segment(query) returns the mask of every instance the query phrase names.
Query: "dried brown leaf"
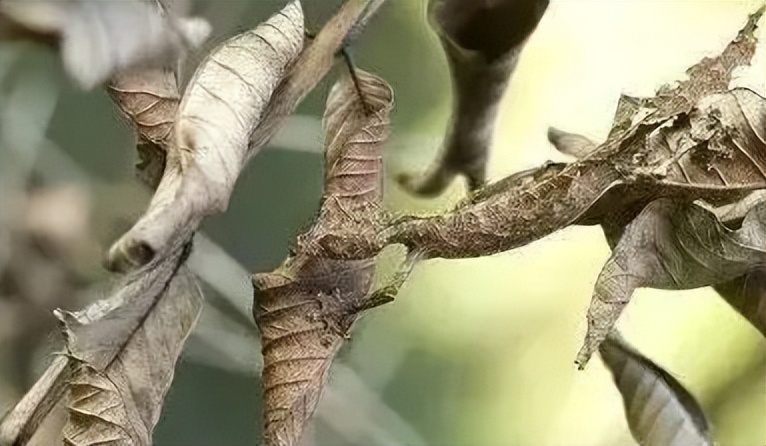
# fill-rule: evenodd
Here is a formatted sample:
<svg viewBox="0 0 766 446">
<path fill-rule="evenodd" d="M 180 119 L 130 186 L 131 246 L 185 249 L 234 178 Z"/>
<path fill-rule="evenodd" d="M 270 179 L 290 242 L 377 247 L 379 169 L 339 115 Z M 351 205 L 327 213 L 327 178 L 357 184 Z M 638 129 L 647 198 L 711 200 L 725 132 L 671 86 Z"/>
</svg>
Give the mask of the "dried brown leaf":
<svg viewBox="0 0 766 446">
<path fill-rule="evenodd" d="M 168 144 L 172 136 L 173 124 L 180 100 L 180 96 L 174 70 L 167 68 L 157 68 L 153 69 L 137 69 L 116 73 L 107 87 L 109 93 L 122 112 L 127 116 L 134 127 L 138 136 L 154 144 L 163 145 Z"/>
<path fill-rule="evenodd" d="M 112 269 L 125 270 L 144 265 L 158 255 L 162 256 L 185 243 L 205 216 L 225 211 L 238 175 L 254 151 L 248 149 L 248 138 L 261 119 L 273 92 L 285 71 L 302 49 L 304 36 L 303 15 L 299 0 L 293 0 L 281 11 L 253 30 L 234 37 L 211 52 L 198 68 L 185 93 L 176 115 L 173 140 L 166 156 L 166 166 L 162 179 L 146 213 L 110 250 L 108 262 Z"/>
<path fill-rule="evenodd" d="M 152 431 L 158 420 L 164 397 L 172 380 L 175 365 L 182 348 L 202 309 L 202 296 L 194 277 L 183 265 L 189 249 L 184 248 L 161 262 L 155 262 L 128 275 L 110 298 L 95 302 L 83 310 L 75 313 L 59 312 L 59 317 L 65 325 L 67 341 L 67 354 L 56 358 L 44 375 L 0 424 L 0 444 L 24 444 L 50 415 L 54 407 L 63 405 L 68 411 L 68 418 L 62 433 L 64 443 L 74 445 L 112 442 L 134 445 L 150 445 Z"/>
<path fill-rule="evenodd" d="M 548 5 L 548 0 L 502 0 L 490 2 L 470 0 L 430 0 L 428 13 L 430 23 L 439 37 L 446 55 L 452 79 L 453 101 L 452 115 L 442 147 L 439 161 L 420 177 L 404 174 L 398 178 L 405 188 L 415 194 L 433 196 L 442 192 L 452 181 L 456 175 L 463 175 L 467 178 L 469 190 L 476 190 L 484 184 L 489 150 L 492 141 L 499 103 L 516 66 L 521 52 L 528 38 L 536 27 Z"/>
<path fill-rule="evenodd" d="M 746 274 L 731 281 L 714 286 L 715 290 L 737 311 L 757 329 L 766 338 L 766 271 L 761 267 L 757 267 Z M 754 208 L 766 202 L 766 191 L 757 191 L 735 203 L 711 209 L 719 219 L 729 228 L 741 227 L 747 214 Z"/>
<path fill-rule="evenodd" d="M 137 167 L 138 177 L 153 189 L 158 186 L 164 170 L 167 150 L 172 141 L 174 122 L 180 100 L 175 71 L 168 68 L 154 68 L 152 69 L 137 69 L 119 72 L 113 76 L 107 88 L 108 93 L 133 126 L 137 135 L 137 145 L 140 161 Z"/>
<path fill-rule="evenodd" d="M 64 65 L 69 73 L 85 88 L 91 88 L 104 81 L 116 71 L 144 65 L 160 65 L 168 61 L 175 61 L 178 54 L 186 48 L 200 44 L 209 33 L 210 27 L 204 20 L 179 17 L 169 14 L 163 14 L 163 9 L 152 3 L 139 0 L 113 2 L 78 0 L 64 2 L 56 1 L 8 0 L 0 3 L 0 14 L 35 33 L 45 36 L 58 36 Z"/>
<path fill-rule="evenodd" d="M 374 258 L 355 260 L 333 260 L 317 256 L 311 246 L 313 239 L 326 235 L 328 228 L 343 228 L 351 241 L 364 227 L 369 229 L 378 214 L 381 195 L 381 149 L 388 132 L 388 116 L 393 100 L 392 89 L 381 79 L 359 71 L 359 96 L 351 78 L 347 76 L 333 88 L 328 99 L 324 122 L 326 132 L 325 191 L 319 216 L 316 222 L 301 238 L 294 253 L 274 272 L 254 275 L 253 282 L 255 290 L 254 317 L 261 331 L 264 360 L 263 378 L 265 410 L 265 439 L 267 445 L 298 445 L 304 428 L 313 414 L 326 381 L 331 363 L 361 311 L 366 308 L 374 270 Z"/>
<path fill-rule="evenodd" d="M 645 446 L 710 446 L 714 444 L 708 432 L 708 423 L 700 406 L 691 394 L 674 377 L 630 346 L 615 332 L 611 332 L 599 348 L 602 358 L 612 374 L 623 399 L 627 419 L 632 435 L 639 444 Z"/>
<path fill-rule="evenodd" d="M 173 277 L 166 290 L 158 298 L 150 299 L 151 294 L 141 294 L 137 298 L 153 305 L 142 306 L 136 299 L 127 302 L 116 299 L 121 305 L 98 319 L 92 319 L 87 310 L 71 316 L 67 323 L 70 334 L 69 351 L 75 356 L 74 372 L 69 384 L 69 418 L 63 432 L 66 444 L 81 445 L 113 442 L 129 445 L 152 445 L 152 430 L 159 420 L 164 398 L 172 382 L 176 362 L 180 355 L 185 341 L 196 323 L 202 309 L 203 298 L 195 277 L 184 266 Z"/>
<path fill-rule="evenodd" d="M 388 117 L 393 101 L 392 89 L 382 80 L 357 69 L 357 77 L 364 101 L 353 99 L 357 95 L 352 78 L 344 78 L 336 85 L 328 98 L 323 123 L 327 137 L 325 143 L 325 187 L 319 215 L 315 224 L 304 234 L 300 236 L 298 242 L 302 251 L 318 254 L 317 245 L 339 243 L 359 253 L 371 252 L 374 248 L 370 246 L 382 226 L 380 202 L 382 197 L 382 145 L 389 133 L 389 122 Z"/>
<path fill-rule="evenodd" d="M 760 204 L 750 210 L 739 230 L 729 230 L 711 211 L 690 202 L 659 199 L 649 204 L 625 229 L 597 280 L 588 314 L 588 331 L 584 345 L 576 357 L 581 369 L 612 328 L 637 288 L 643 287 L 678 290 L 721 284 L 733 280 L 761 267 L 766 261 L 766 224 L 761 220 L 766 213 L 766 204 Z"/>
<path fill-rule="evenodd" d="M 704 58 L 698 63 L 687 69 L 688 79 L 673 85 L 666 85 L 659 89 L 656 96 L 650 101 L 651 107 L 657 109 L 647 119 L 651 122 L 663 121 L 669 117 L 688 112 L 692 108 L 704 97 L 717 93 L 723 93 L 728 91 L 734 69 L 744 65 L 748 65 L 755 52 L 758 39 L 756 33 L 758 23 L 766 10 L 766 5 L 762 5 L 759 9 L 749 16 L 748 21 L 738 34 L 719 55 L 711 58 Z"/>
</svg>

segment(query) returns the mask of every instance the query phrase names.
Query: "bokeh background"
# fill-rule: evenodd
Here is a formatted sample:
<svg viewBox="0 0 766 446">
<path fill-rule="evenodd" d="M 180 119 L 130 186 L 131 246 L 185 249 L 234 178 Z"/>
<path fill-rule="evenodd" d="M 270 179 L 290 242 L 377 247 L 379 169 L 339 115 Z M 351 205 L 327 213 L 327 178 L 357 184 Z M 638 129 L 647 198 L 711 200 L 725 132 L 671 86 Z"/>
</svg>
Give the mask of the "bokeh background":
<svg viewBox="0 0 766 446">
<path fill-rule="evenodd" d="M 304 443 L 312 445 L 631 445 L 619 394 L 597 356 L 580 372 L 572 363 L 585 333 L 585 314 L 596 277 L 609 252 L 599 227 L 572 227 L 518 250 L 481 259 L 428 261 L 417 267 L 395 302 L 365 316 L 333 369 L 330 385 Z M 133 178 L 134 155 L 131 132 L 103 91 L 81 92 L 66 78 L 53 51 L 32 43 L 4 42 L 0 44 L 0 380 L 0 414 L 12 406 L 62 345 L 49 311 L 56 307 L 76 308 L 100 296 L 108 276 L 99 266 L 103 251 L 143 210 L 149 195 Z M 154 441 L 158 446 L 254 445 L 260 430 L 257 333 L 247 316 L 252 297 L 246 272 L 270 270 L 281 262 L 292 239 L 313 217 L 321 192 L 321 115 L 330 80 L 323 82 L 270 146 L 255 158 L 239 182 L 227 214 L 208 220 L 194 265 L 206 281 L 208 307 L 179 365 Z M 551 124 L 599 140 L 607 135 L 619 94 L 650 95 L 660 84 L 681 78 L 686 67 L 721 50 L 762 0 L 640 1 L 554 0 L 529 43 L 502 105 L 489 171 L 492 180 L 549 160 L 563 160 L 545 141 L 546 128 Z M 639 291 L 618 325 L 628 340 L 688 387 L 706 410 L 720 445 L 761 446 L 766 444 L 766 341 L 709 288 L 683 292 Z M 425 3 L 420 0 L 390 0 L 353 50 L 358 66 L 385 76 L 396 90 L 393 136 L 387 150 L 387 175 L 424 169 L 435 154 L 449 114 L 450 94 L 445 62 L 436 38 L 425 24 Z M 282 2 L 269 0 L 196 1 L 194 11 L 210 20 L 215 30 L 207 48 L 269 16 Z M 466 193 L 460 181 L 438 200 L 413 199 L 387 180 L 386 204 L 397 213 L 431 213 L 447 209 Z M 761 43 L 753 68 L 737 72 L 736 82 L 764 94 L 764 47 Z M 317 30 L 340 2 L 309 0 L 304 2 L 309 27 Z M 190 67 L 203 56 L 192 55 Z"/>
</svg>

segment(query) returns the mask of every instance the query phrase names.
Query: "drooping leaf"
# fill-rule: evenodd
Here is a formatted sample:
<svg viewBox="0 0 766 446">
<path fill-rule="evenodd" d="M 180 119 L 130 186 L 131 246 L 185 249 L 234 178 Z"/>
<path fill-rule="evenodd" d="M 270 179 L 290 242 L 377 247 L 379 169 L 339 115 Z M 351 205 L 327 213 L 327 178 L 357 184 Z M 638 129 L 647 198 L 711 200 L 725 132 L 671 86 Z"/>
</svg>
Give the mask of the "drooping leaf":
<svg viewBox="0 0 766 446">
<path fill-rule="evenodd" d="M 298 445 L 304 428 L 315 410 L 335 355 L 347 337 L 353 323 L 366 305 L 374 271 L 374 258 L 355 260 L 333 260 L 317 256 L 313 249 L 303 249 L 315 238 L 324 236 L 329 228 L 343 228 L 352 241 L 357 233 L 376 229 L 373 225 L 381 197 L 381 149 L 388 132 L 388 116 L 393 100 L 392 90 L 382 79 L 360 71 L 358 75 L 360 97 L 351 77 L 347 76 L 336 84 L 328 97 L 324 123 L 326 133 L 325 188 L 318 220 L 299 240 L 294 253 L 275 272 L 256 274 L 253 279 L 255 291 L 254 316 L 261 332 L 264 361 L 263 379 L 265 410 L 265 440 L 267 445 Z"/>
<path fill-rule="evenodd" d="M 581 369 L 612 328 L 637 288 L 644 287 L 675 290 L 690 289 L 726 283 L 759 268 L 766 262 L 766 222 L 762 221 L 766 213 L 766 204 L 760 204 L 751 209 L 739 230 L 730 230 L 710 211 L 690 202 L 659 199 L 649 204 L 625 229 L 597 280 L 588 314 L 588 330 L 584 344 L 576 359 Z"/>
<path fill-rule="evenodd" d="M 74 445 L 113 442 L 132 445 L 152 445 L 152 430 L 159 420 L 164 398 L 172 382 L 176 362 L 180 355 L 185 341 L 196 323 L 202 309 L 202 295 L 195 278 L 184 266 L 173 277 L 165 292 L 148 308 L 120 302 L 121 306 L 94 321 L 86 311 L 72 315 L 77 328 L 71 326 L 69 349 L 79 362 L 69 383 L 69 419 L 63 430 L 65 441 Z M 133 330 L 112 330 L 117 325 L 125 328 L 133 326 Z M 105 359 L 114 356 L 110 362 Z"/>
<path fill-rule="evenodd" d="M 439 37 L 446 55 L 452 79 L 453 99 L 452 117 L 442 145 L 440 158 L 421 178 L 405 174 L 400 176 L 399 180 L 405 188 L 415 194 L 431 196 L 441 193 L 452 181 L 456 175 L 465 175 L 470 190 L 476 190 L 484 184 L 489 150 L 492 141 L 499 103 L 516 66 L 521 52 L 528 38 L 536 27 L 548 5 L 548 0 L 501 0 L 492 2 L 469 0 L 430 0 L 428 9 L 429 21 Z"/>
<path fill-rule="evenodd" d="M 178 17 L 156 3 L 139 0 L 128 0 L 116 2 L 80 0 L 65 1 L 8 0 L 0 3 L 0 14 L 35 33 L 45 36 L 58 36 L 64 65 L 69 73 L 85 88 L 92 88 L 107 79 L 113 72 L 143 65 L 161 65 L 168 61 L 174 61 L 180 51 L 200 44 L 210 31 L 209 25 L 203 19 Z"/>
<path fill-rule="evenodd" d="M 189 84 L 176 114 L 172 144 L 166 155 L 166 165 L 162 179 L 146 213 L 109 251 L 110 268 L 122 270 L 144 265 L 158 255 L 163 256 L 188 240 L 203 218 L 225 210 L 238 175 L 253 152 L 247 148 L 249 136 L 261 119 L 273 92 L 285 71 L 302 49 L 304 36 L 303 15 L 299 0 L 293 0 L 281 11 L 253 30 L 234 37 L 213 50 L 197 70 Z"/>
<path fill-rule="evenodd" d="M 137 146 L 140 162 L 137 169 L 139 177 L 153 189 L 156 189 L 164 171 L 167 151 L 172 141 L 174 122 L 180 100 L 175 72 L 167 68 L 147 68 L 115 73 L 107 87 L 108 92 L 123 113 L 134 127 L 137 135 Z"/>
<path fill-rule="evenodd" d="M 183 346 L 202 309 L 202 295 L 194 277 L 183 265 L 188 249 L 184 248 L 171 256 L 128 274 L 109 298 L 95 302 L 83 310 L 72 313 L 61 311 L 57 313 L 65 328 L 68 352 L 54 360 L 51 366 L 24 398 L 3 420 L 0 426 L 0 444 L 24 444 L 51 414 L 52 408 L 62 406 L 67 409 L 68 417 L 61 434 L 61 441 L 72 445 L 109 443 L 150 446 L 152 431 L 158 420 L 164 397 L 171 383 L 176 362 Z"/>
<path fill-rule="evenodd" d="M 737 311 L 757 329 L 766 338 L 766 271 L 762 265 L 752 269 L 744 275 L 730 281 L 714 286 L 715 290 Z M 735 203 L 712 209 L 718 218 L 729 228 L 741 226 L 745 218 L 750 211 L 766 202 L 766 191 L 758 191 Z"/>
<path fill-rule="evenodd" d="M 634 438 L 641 446 L 710 446 L 714 444 L 709 434 L 708 423 L 700 406 L 691 394 L 674 377 L 630 346 L 615 332 L 611 332 L 599 348 L 602 359 L 614 377 L 615 383 L 622 396 L 629 427 Z"/>
</svg>

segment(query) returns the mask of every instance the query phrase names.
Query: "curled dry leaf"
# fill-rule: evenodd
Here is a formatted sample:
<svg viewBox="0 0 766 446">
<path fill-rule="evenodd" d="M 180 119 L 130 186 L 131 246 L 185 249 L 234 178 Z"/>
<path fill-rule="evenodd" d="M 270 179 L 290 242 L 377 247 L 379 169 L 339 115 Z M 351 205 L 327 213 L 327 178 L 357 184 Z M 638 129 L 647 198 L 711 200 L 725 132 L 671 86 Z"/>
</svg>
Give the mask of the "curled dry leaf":
<svg viewBox="0 0 766 446">
<path fill-rule="evenodd" d="M 613 326 L 637 288 L 645 287 L 676 290 L 689 289 L 726 283 L 762 267 L 766 259 L 766 222 L 762 221 L 766 213 L 766 204 L 760 204 L 750 210 L 738 231 L 728 229 L 712 212 L 690 202 L 659 199 L 646 206 L 636 219 L 627 226 L 597 280 L 588 314 L 588 330 L 585 342 L 577 357 L 577 362 L 582 368 Z"/>
<path fill-rule="evenodd" d="M 293 0 L 282 10 L 252 31 L 241 34 L 226 42 L 211 53 L 196 71 L 184 95 L 177 118 L 176 142 L 181 152 L 190 156 L 181 158 L 182 168 L 187 169 L 193 164 L 198 168 L 210 191 L 210 203 L 205 205 L 206 212 L 222 212 L 226 208 L 230 194 L 239 172 L 252 154 L 248 149 L 248 141 L 284 72 L 303 48 L 304 31 L 304 19 L 300 1 Z"/>
<path fill-rule="evenodd" d="M 258 124 L 275 88 L 285 71 L 302 49 L 304 36 L 303 15 L 299 0 L 293 0 L 284 9 L 256 28 L 232 38 L 211 52 L 196 71 L 178 108 L 172 142 L 166 156 L 166 167 L 161 181 L 145 215 L 110 249 L 108 263 L 112 269 L 124 270 L 147 264 L 157 255 L 161 256 L 186 243 L 203 218 L 225 210 L 239 173 L 253 153 L 248 147 L 248 138 Z"/>
<path fill-rule="evenodd" d="M 134 126 L 139 137 L 157 145 L 167 145 L 171 140 L 174 118 L 176 114 L 180 100 L 180 96 L 174 70 L 165 68 L 141 69 L 119 72 L 111 79 L 111 83 L 107 87 L 107 91 L 121 110 Z"/>
<path fill-rule="evenodd" d="M 172 382 L 176 362 L 187 338 L 201 313 L 203 301 L 195 276 L 182 266 L 160 297 L 154 300 L 154 305 L 144 309 L 139 305 L 122 305 L 100 320 L 126 318 L 119 323 L 107 324 L 91 321 L 86 311 L 72 316 L 79 328 L 89 326 L 81 333 L 77 333 L 68 347 L 79 361 L 69 384 L 69 417 L 63 431 L 65 440 L 70 444 L 91 444 L 111 441 L 132 445 L 152 445 L 152 432 L 159 419 L 164 398 Z M 81 361 L 86 357 L 103 358 L 100 365 L 97 361 Z M 118 324 L 122 330 L 111 331 Z M 71 334 L 78 330 L 70 326 Z M 104 359 L 114 355 L 109 363 Z M 133 325 L 132 332 L 126 329 Z"/>
<path fill-rule="evenodd" d="M 346 338 L 353 323 L 368 305 L 368 296 L 374 271 L 374 257 L 357 260 L 334 260 L 318 256 L 312 248 L 312 240 L 326 235 L 329 229 L 344 231 L 352 241 L 358 232 L 373 230 L 381 199 L 381 151 L 389 130 L 388 114 L 392 106 L 393 94 L 389 85 L 382 79 L 360 71 L 358 76 L 360 97 L 351 78 L 347 76 L 336 84 L 328 97 L 324 123 L 326 133 L 325 188 L 318 220 L 300 239 L 293 254 L 275 272 L 256 274 L 253 279 L 255 291 L 254 316 L 261 332 L 264 361 L 263 379 L 265 410 L 265 439 L 267 445 L 296 445 L 317 404 L 326 381 L 332 360 Z"/>
<path fill-rule="evenodd" d="M 197 321 L 202 308 L 202 296 L 195 277 L 182 265 L 189 253 L 187 246 L 167 258 L 131 273 L 121 283 L 111 297 L 95 302 L 82 311 L 71 313 L 61 311 L 57 313 L 64 326 L 67 340 L 67 354 L 55 359 L 47 372 L 0 424 L 0 444 L 24 444 L 51 414 L 52 408 L 62 405 L 67 408 L 68 417 L 62 432 L 62 442 L 71 445 L 109 443 L 132 445 L 151 445 L 152 431 L 158 420 L 164 397 L 172 381 L 175 365 L 186 339 Z"/>
<path fill-rule="evenodd" d="M 416 194 L 431 196 L 441 193 L 458 174 L 466 176 L 470 190 L 476 190 L 484 184 L 489 150 L 492 141 L 499 103 L 519 59 L 520 54 L 528 38 L 536 27 L 548 5 L 548 0 L 500 0 L 491 2 L 471 0 L 430 0 L 428 10 L 429 20 L 439 37 L 446 55 L 452 79 L 453 101 L 452 115 L 442 147 L 439 161 L 420 177 L 414 177 L 406 173 L 398 178 L 405 188 Z"/>
<path fill-rule="evenodd" d="M 113 76 L 107 88 L 108 93 L 134 127 L 137 135 L 137 147 L 140 160 L 137 169 L 138 177 L 153 189 L 157 189 L 164 170 L 167 150 L 172 142 L 174 122 L 180 100 L 175 72 L 167 68 L 153 68 L 151 69 L 137 69 L 118 73 Z"/>
<path fill-rule="evenodd" d="M 611 332 L 598 349 L 607 367 L 612 373 L 617 387 L 623 399 L 627 421 L 633 436 L 640 445 L 647 446 L 710 446 L 714 444 L 708 432 L 708 423 L 700 406 L 694 398 L 674 377 L 630 346 L 615 332 Z"/>
<path fill-rule="evenodd" d="M 713 285 L 723 298 L 758 330 L 766 337 L 766 273 L 761 266 L 753 266 L 748 272 L 727 282 Z M 727 229 L 740 227 L 746 215 L 766 200 L 766 191 L 758 190 L 735 202 L 716 207 L 702 202 L 698 203 L 713 214 Z M 753 135 L 757 140 L 756 145 L 765 143 L 766 115 L 761 97 L 746 90 L 734 90 L 730 93 L 736 97 L 745 117 L 753 131 Z M 626 223 L 623 215 L 614 215 L 606 218 L 601 222 L 610 245 L 613 249 L 625 232 Z M 646 117 L 651 113 L 652 109 L 639 107 L 634 99 L 623 97 L 621 101 L 623 105 L 618 106 L 617 119 L 631 120 L 634 116 Z M 567 149 L 562 147 L 571 143 L 578 147 L 581 141 L 588 141 L 583 136 L 558 131 L 549 132 L 549 139 L 560 150 L 566 153 Z M 626 279 L 622 283 L 626 283 L 631 279 Z M 540 168 L 535 173 L 539 174 Z M 628 249 L 628 245 L 622 249 Z"/>
<path fill-rule="evenodd" d="M 737 311 L 757 329 L 766 338 L 766 270 L 761 266 L 751 270 L 746 274 L 731 281 L 714 286 L 715 290 Z M 766 201 L 766 191 L 757 191 L 737 202 L 711 209 L 722 222 L 729 228 L 735 228 L 740 227 L 745 217 L 750 210 Z"/>
<path fill-rule="evenodd" d="M 131 0 L 115 2 L 79 0 L 63 2 L 58 1 L 10 0 L 0 3 L 0 14 L 44 38 L 52 35 L 58 38 L 64 64 L 68 72 L 85 88 L 92 88 L 110 77 L 114 72 L 139 66 L 161 65 L 168 61 L 175 61 L 179 53 L 186 48 L 199 45 L 210 31 L 210 26 L 203 19 L 178 17 L 172 14 L 163 14 L 157 3 L 138 0 Z"/>
</svg>

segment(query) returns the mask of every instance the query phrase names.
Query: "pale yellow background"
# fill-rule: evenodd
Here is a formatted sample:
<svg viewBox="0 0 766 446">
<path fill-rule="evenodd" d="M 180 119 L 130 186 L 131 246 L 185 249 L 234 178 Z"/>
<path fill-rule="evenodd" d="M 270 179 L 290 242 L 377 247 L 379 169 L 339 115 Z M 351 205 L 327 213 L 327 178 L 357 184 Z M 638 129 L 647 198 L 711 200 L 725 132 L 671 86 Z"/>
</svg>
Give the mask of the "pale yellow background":
<svg viewBox="0 0 766 446">
<path fill-rule="evenodd" d="M 594 282 L 609 252 L 598 227 L 569 228 L 527 247 L 489 258 L 455 261 L 433 260 L 417 268 L 398 299 L 398 316 L 409 318 L 409 333 L 439 355 L 486 361 L 486 391 L 466 399 L 459 408 L 466 438 L 455 439 L 455 444 L 498 445 L 634 445 L 628 433 L 620 398 L 609 374 L 596 355 L 582 373 L 572 363 L 585 333 L 585 315 Z M 702 57 L 715 55 L 734 37 L 750 13 L 761 4 L 757 1 L 553 1 L 527 48 L 504 101 L 489 170 L 492 180 L 548 160 L 563 160 L 545 141 L 546 127 L 553 125 L 600 140 L 606 136 L 619 94 L 650 95 L 663 83 L 684 77 L 684 70 Z M 680 292 L 639 291 L 618 324 L 628 340 L 684 383 L 705 405 L 707 398 L 749 364 L 766 362 L 766 341 L 709 289 Z M 716 436 L 724 445 L 759 446 L 766 444 L 766 376 L 762 376 L 732 399 L 724 414 L 713 420 Z M 445 209 L 463 194 L 462 185 L 455 185 L 445 199 L 427 202 L 406 197 L 399 191 L 390 191 L 400 209 Z M 752 69 L 737 74 L 737 85 L 747 85 L 764 94 L 764 51 L 762 42 Z M 438 136 L 446 121 L 448 102 L 433 116 L 424 130 Z"/>
</svg>

